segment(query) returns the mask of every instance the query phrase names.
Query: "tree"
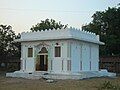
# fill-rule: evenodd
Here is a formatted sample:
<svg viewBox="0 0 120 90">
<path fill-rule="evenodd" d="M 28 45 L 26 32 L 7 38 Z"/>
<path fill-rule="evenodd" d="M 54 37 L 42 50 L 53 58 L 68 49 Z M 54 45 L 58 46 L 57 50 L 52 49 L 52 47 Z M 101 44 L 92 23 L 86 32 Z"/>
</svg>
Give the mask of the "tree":
<svg viewBox="0 0 120 90">
<path fill-rule="evenodd" d="M 17 37 L 12 29 L 12 28 L 9 24 L 8 26 L 6 25 L 0 25 L 0 60 L 5 60 L 6 58 L 10 58 L 16 56 L 20 57 L 20 48 L 17 47 L 21 47 L 19 46 L 21 45 L 12 41 Z"/>
<path fill-rule="evenodd" d="M 81 28 L 88 31 L 96 32 L 95 33 L 100 35 L 100 40 L 106 43 L 105 44 L 104 46 L 100 46 L 100 55 L 120 55 L 120 17 L 119 19 L 120 15 L 120 7 L 116 7 L 110 8 L 110 6 L 107 10 L 103 11 L 98 11 L 91 17 L 93 18 L 92 22 L 91 22 L 87 25 L 85 25 Z"/>
<path fill-rule="evenodd" d="M 31 31 L 39 31 L 47 29 L 47 30 L 49 29 L 53 30 L 51 29 L 56 29 L 67 28 L 67 24 L 65 25 L 61 24 L 61 22 L 56 22 L 55 20 L 51 19 L 50 20 L 49 19 L 43 20 L 45 21 L 41 20 L 41 22 L 36 24 L 37 25 L 32 26 Z"/>
</svg>

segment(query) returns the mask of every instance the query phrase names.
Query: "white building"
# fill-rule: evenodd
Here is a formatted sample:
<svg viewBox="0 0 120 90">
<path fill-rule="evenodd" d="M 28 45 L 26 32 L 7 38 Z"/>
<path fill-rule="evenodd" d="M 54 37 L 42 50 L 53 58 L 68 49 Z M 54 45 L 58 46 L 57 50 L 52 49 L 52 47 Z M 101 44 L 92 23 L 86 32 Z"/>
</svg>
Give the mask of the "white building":
<svg viewBox="0 0 120 90">
<path fill-rule="evenodd" d="M 66 74 L 68 75 L 72 73 L 78 73 L 87 71 L 91 72 L 95 71 L 93 72 L 99 71 L 99 45 L 103 45 L 105 43 L 100 42 L 99 39 L 99 35 L 97 35 L 94 33 L 78 30 L 71 28 L 67 29 L 55 30 L 48 30 L 36 32 L 26 32 L 21 33 L 21 38 L 15 41 L 20 42 L 21 42 L 21 68 L 20 72 L 25 73 L 43 72 L 44 71 L 50 74 Z"/>
<path fill-rule="evenodd" d="M 23 33 L 21 34 L 21 38 L 18 40 L 17 41 L 21 42 L 21 70 L 25 72 L 45 71 L 46 71 L 54 73 L 68 73 L 72 72 L 91 71 L 98 71 L 99 69 L 99 64 L 98 66 L 99 60 L 99 45 L 103 44 L 103 43 L 99 41 L 99 36 L 89 32 L 77 30 L 71 28 L 71 29 L 52 30 L 37 32 L 31 32 Z"/>
</svg>

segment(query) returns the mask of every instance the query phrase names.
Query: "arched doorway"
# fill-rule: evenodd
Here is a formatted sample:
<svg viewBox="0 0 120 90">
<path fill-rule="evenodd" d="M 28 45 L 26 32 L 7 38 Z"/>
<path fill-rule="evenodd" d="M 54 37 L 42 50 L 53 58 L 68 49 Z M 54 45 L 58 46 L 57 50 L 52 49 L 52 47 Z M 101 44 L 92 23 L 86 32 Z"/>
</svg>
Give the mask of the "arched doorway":
<svg viewBox="0 0 120 90">
<path fill-rule="evenodd" d="M 40 52 L 39 52 L 37 56 L 36 67 L 36 71 L 47 71 L 48 69 L 48 52 L 46 48 L 44 47 L 43 46 Z"/>
</svg>

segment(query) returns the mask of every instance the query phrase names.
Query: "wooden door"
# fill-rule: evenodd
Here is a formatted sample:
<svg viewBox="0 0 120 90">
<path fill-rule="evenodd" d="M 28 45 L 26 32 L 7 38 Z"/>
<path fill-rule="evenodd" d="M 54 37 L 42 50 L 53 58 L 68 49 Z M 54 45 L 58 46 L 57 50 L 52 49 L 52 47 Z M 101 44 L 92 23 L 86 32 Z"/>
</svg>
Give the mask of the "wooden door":
<svg viewBox="0 0 120 90">
<path fill-rule="evenodd" d="M 48 69 L 48 55 L 45 55 L 44 58 L 44 71 L 47 71 Z"/>
<path fill-rule="evenodd" d="M 44 71 L 44 59 L 45 61 L 44 57 L 46 57 L 44 55 L 40 55 L 40 71 Z"/>
<path fill-rule="evenodd" d="M 48 69 L 48 55 L 38 55 L 37 61 L 36 64 L 36 71 L 47 71 Z"/>
<path fill-rule="evenodd" d="M 40 71 L 40 55 L 37 56 L 36 65 L 36 71 Z"/>
</svg>

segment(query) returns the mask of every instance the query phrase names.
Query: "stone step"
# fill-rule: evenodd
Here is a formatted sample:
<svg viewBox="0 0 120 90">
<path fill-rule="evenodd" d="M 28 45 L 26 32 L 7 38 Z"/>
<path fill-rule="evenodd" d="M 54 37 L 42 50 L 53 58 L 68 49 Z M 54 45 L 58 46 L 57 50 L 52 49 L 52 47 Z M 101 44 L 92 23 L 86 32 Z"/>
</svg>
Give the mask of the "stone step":
<svg viewBox="0 0 120 90">
<path fill-rule="evenodd" d="M 6 77 L 20 77 L 30 79 L 38 79 L 42 78 L 49 79 L 81 79 L 95 77 L 107 76 L 112 77 L 114 76 L 115 78 L 116 74 L 107 72 L 108 71 L 102 70 L 104 71 L 94 71 L 90 72 L 90 71 L 75 73 L 65 74 L 53 74 L 45 72 L 34 72 L 30 73 L 26 72 L 19 72 L 21 71 L 12 73 L 6 73 Z"/>
</svg>

